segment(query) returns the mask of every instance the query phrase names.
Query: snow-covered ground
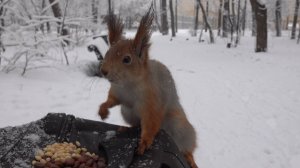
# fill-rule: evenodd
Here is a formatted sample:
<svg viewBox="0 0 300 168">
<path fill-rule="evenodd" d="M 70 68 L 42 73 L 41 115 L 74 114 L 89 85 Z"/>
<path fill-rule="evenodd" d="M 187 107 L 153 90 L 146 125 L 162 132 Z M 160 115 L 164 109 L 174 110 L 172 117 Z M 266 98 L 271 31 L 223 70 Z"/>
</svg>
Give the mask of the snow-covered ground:
<svg viewBox="0 0 300 168">
<path fill-rule="evenodd" d="M 199 167 L 204 168 L 296 168 L 300 168 L 300 45 L 290 40 L 287 36 L 279 38 L 269 35 L 269 51 L 265 53 L 254 53 L 254 38 L 248 36 L 243 38 L 239 47 L 230 49 L 226 48 L 226 41 L 222 39 L 217 39 L 217 44 L 198 43 L 196 38 L 192 38 L 184 31 L 171 41 L 169 37 L 155 33 L 152 38 L 151 56 L 167 65 L 174 76 L 181 101 L 189 119 L 196 129 L 198 136 L 198 147 L 195 153 L 195 157 Z M 87 63 L 96 59 L 95 55 L 86 51 L 86 46 L 82 46 L 69 53 L 72 61 L 70 66 L 56 65 L 51 68 L 29 70 L 23 78 L 16 71 L 6 74 L 0 71 L 0 127 L 20 125 L 41 118 L 49 112 L 62 112 L 74 115 L 78 117 L 100 121 L 97 115 L 98 106 L 106 100 L 109 83 L 103 79 L 88 77 L 82 72 Z M 124 124 L 118 107 L 112 110 L 107 122 L 115 124 Z"/>
</svg>

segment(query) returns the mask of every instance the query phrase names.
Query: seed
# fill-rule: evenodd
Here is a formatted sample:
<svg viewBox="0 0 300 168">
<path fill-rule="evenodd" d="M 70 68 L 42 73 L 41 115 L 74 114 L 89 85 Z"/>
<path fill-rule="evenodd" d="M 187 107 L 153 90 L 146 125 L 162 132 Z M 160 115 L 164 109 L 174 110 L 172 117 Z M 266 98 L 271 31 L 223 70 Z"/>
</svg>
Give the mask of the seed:
<svg viewBox="0 0 300 168">
<path fill-rule="evenodd" d="M 83 157 L 79 157 L 78 160 L 80 163 L 85 163 L 87 160 L 87 158 L 82 156 Z"/>
<path fill-rule="evenodd" d="M 97 168 L 97 163 L 94 162 L 92 166 L 92 168 Z"/>
<path fill-rule="evenodd" d="M 88 156 L 92 156 L 90 152 L 88 152 L 84 153 Z"/>
<path fill-rule="evenodd" d="M 74 166 L 72 167 L 76 167 L 76 168 L 80 166 L 80 162 L 79 161 L 75 161 Z"/>
<path fill-rule="evenodd" d="M 37 168 L 43 168 L 45 164 L 44 164 L 40 162 L 37 162 L 33 165 Z"/>
<path fill-rule="evenodd" d="M 60 161 L 62 160 L 55 160 L 55 165 L 60 166 L 64 165 L 62 164 L 64 163 Z"/>
<path fill-rule="evenodd" d="M 42 159 L 39 161 L 43 164 L 46 164 L 46 160 Z"/>
<path fill-rule="evenodd" d="M 52 152 L 46 152 L 45 155 L 50 157 L 54 155 L 53 154 Z"/>
<path fill-rule="evenodd" d="M 69 158 L 65 160 L 65 164 L 68 166 L 73 166 L 75 162 L 75 160 L 71 158 Z"/>
<path fill-rule="evenodd" d="M 31 162 L 35 168 L 52 168 L 67 167 L 69 168 L 74 167 L 72 168 L 85 167 L 93 168 L 100 167 L 106 167 L 104 158 L 100 157 L 94 153 L 92 153 L 88 152 L 86 148 L 82 148 L 78 147 L 81 146 L 80 142 L 76 141 L 74 144 L 65 142 L 61 143 L 55 143 L 51 145 L 47 145 L 43 150 L 38 150 L 36 153 L 35 160 Z"/>
<path fill-rule="evenodd" d="M 81 155 L 73 153 L 72 155 L 72 159 L 73 158 L 77 159 L 81 157 Z"/>
<path fill-rule="evenodd" d="M 79 168 L 85 168 L 86 165 L 83 163 L 81 164 L 80 164 Z"/>
<path fill-rule="evenodd" d="M 92 166 L 93 162 L 93 159 L 89 159 L 86 163 L 87 166 Z"/>
<path fill-rule="evenodd" d="M 35 156 L 35 159 L 39 161 L 40 160 L 42 159 L 41 156 Z"/>
<path fill-rule="evenodd" d="M 95 160 L 98 160 L 99 158 L 99 156 L 95 155 L 91 157 Z"/>
<path fill-rule="evenodd" d="M 45 153 L 41 150 L 38 150 L 36 153 L 36 155 L 41 156 L 45 155 L 43 154 Z"/>
<path fill-rule="evenodd" d="M 81 148 L 77 148 L 75 152 L 79 154 L 79 152 L 80 154 L 82 149 Z"/>
<path fill-rule="evenodd" d="M 60 167 L 54 164 L 53 165 L 52 163 L 50 168 L 60 168 Z"/>
</svg>

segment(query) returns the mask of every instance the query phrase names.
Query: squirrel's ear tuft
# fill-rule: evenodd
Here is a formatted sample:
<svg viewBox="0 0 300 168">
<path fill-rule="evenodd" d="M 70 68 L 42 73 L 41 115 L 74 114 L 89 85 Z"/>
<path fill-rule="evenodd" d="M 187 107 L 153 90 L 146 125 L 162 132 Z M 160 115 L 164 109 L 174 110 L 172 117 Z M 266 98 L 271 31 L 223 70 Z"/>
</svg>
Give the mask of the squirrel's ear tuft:
<svg viewBox="0 0 300 168">
<path fill-rule="evenodd" d="M 154 12 L 153 3 L 152 3 L 148 11 L 142 18 L 136 35 L 133 42 L 134 47 L 136 51 L 136 54 L 140 57 L 144 54 L 142 53 L 148 52 L 148 50 L 150 46 L 150 39 L 152 32 L 152 28 L 151 30 L 152 24 L 152 22 L 154 18 Z"/>
<path fill-rule="evenodd" d="M 118 16 L 118 18 L 113 14 L 109 14 L 107 17 L 108 37 L 109 35 L 109 44 L 112 45 L 123 38 L 122 36 L 123 30 L 123 25 L 122 21 Z"/>
</svg>

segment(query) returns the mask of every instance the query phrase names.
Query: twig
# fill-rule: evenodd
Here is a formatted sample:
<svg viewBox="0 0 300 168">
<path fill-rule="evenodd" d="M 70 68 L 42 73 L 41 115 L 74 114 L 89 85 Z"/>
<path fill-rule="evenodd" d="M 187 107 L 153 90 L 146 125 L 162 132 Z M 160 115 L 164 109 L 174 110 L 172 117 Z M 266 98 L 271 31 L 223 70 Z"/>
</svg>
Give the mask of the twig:
<svg viewBox="0 0 300 168">
<path fill-rule="evenodd" d="M 29 61 L 28 56 L 28 52 L 27 50 L 25 57 L 25 63 L 22 74 L 20 75 L 23 76 L 25 75 L 28 64 Z"/>
<path fill-rule="evenodd" d="M 65 8 L 64 9 L 64 13 L 61 25 L 60 31 L 60 35 L 63 35 L 64 25 L 65 18 L 68 5 L 69 1 L 70 0 L 66 0 Z M 66 62 L 67 65 L 69 65 L 69 62 L 68 57 L 65 50 L 64 46 L 66 46 L 65 43 L 69 44 L 68 43 L 67 41 L 63 41 L 61 44 L 61 46 L 63 50 L 64 55 Z"/>
</svg>

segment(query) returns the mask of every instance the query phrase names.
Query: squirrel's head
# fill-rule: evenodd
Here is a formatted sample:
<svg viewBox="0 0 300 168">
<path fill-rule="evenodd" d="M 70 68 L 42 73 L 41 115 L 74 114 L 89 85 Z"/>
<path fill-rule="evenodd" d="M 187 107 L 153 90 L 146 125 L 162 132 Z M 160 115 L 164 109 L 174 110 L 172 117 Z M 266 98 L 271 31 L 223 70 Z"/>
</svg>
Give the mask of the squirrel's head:
<svg viewBox="0 0 300 168">
<path fill-rule="evenodd" d="M 150 47 L 150 39 L 152 31 L 151 29 L 152 23 L 154 16 L 154 12 L 152 4 L 149 10 L 142 18 L 138 29 L 136 35 L 133 39 L 126 39 L 122 36 L 123 30 L 123 24 L 120 18 L 118 18 L 114 15 L 110 14 L 107 20 L 108 29 L 109 41 L 110 46 L 105 56 L 101 69 L 102 74 L 112 83 L 119 83 L 128 82 L 140 79 L 147 70 L 147 65 L 149 58 L 148 52 Z"/>
</svg>

